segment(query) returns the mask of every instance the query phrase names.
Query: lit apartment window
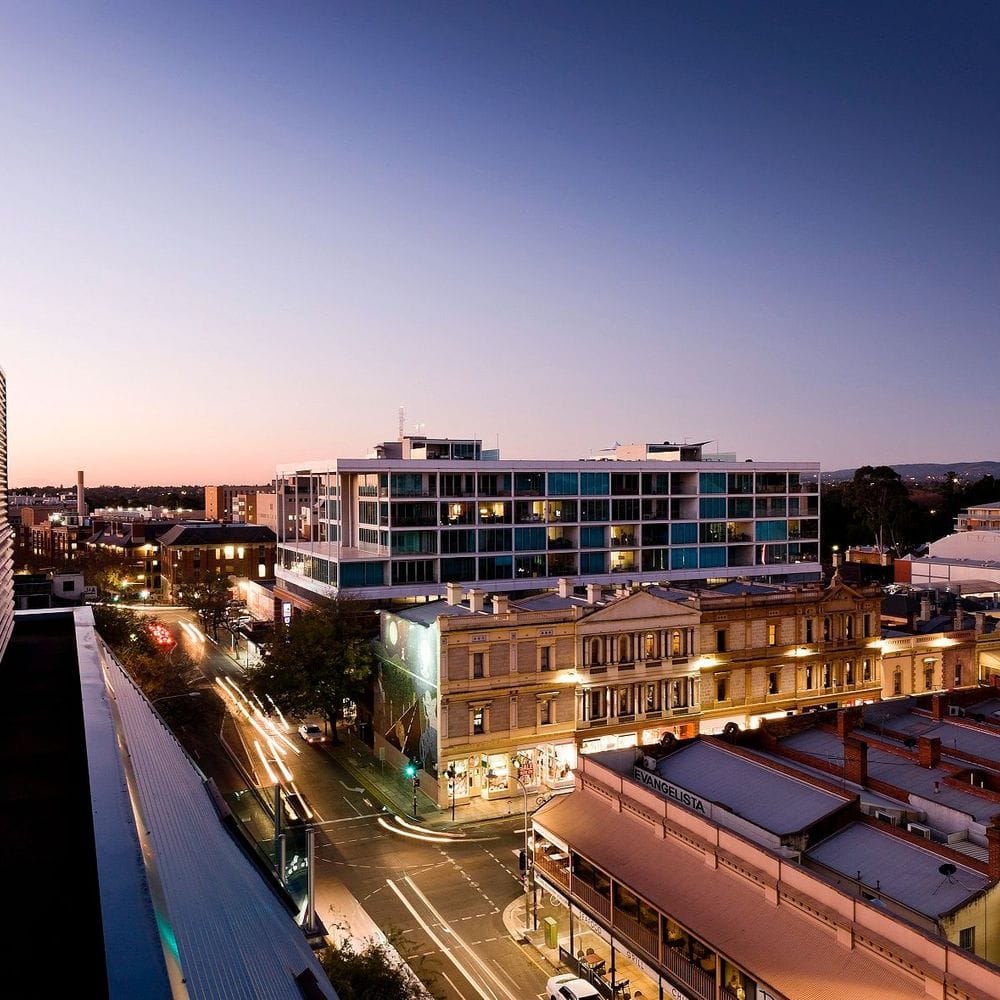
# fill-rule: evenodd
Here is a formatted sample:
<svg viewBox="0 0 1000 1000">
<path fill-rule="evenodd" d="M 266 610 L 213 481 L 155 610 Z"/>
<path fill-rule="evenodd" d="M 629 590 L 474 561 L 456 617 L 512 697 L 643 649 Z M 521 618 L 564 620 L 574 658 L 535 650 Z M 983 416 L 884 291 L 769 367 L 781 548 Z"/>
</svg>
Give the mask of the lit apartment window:
<svg viewBox="0 0 1000 1000">
<path fill-rule="evenodd" d="M 845 662 L 845 684 L 850 685 L 854 684 L 854 674 L 853 661 L 849 660 Z"/>
<path fill-rule="evenodd" d="M 473 654 L 473 678 L 484 678 L 484 653 L 478 652 Z"/>
<path fill-rule="evenodd" d="M 265 563 L 261 562 L 258 566 L 258 574 L 259 578 L 264 579 L 266 576 L 266 567 Z"/>
<path fill-rule="evenodd" d="M 485 733 L 485 711 L 482 707 L 473 711 L 472 729 L 473 735 L 480 735 Z"/>
<path fill-rule="evenodd" d="M 812 689 L 814 686 L 814 673 L 812 664 L 807 664 L 805 668 L 805 689 Z"/>
<path fill-rule="evenodd" d="M 237 557 L 242 560 L 245 555 L 245 549 L 242 545 L 236 548 Z"/>
<path fill-rule="evenodd" d="M 829 688 L 832 684 L 832 680 L 831 665 L 828 663 L 824 663 L 822 669 L 822 684 L 823 688 Z"/>
<path fill-rule="evenodd" d="M 779 675 L 777 671 L 770 671 L 768 674 L 768 693 L 772 695 L 777 694 L 779 690 Z"/>
<path fill-rule="evenodd" d="M 774 623 L 767 626 L 767 643 L 770 647 L 776 645 L 777 639 L 777 627 Z"/>
<path fill-rule="evenodd" d="M 681 633 L 678 629 L 671 632 L 671 656 L 681 656 Z"/>
<path fill-rule="evenodd" d="M 651 632 L 647 632 L 644 637 L 644 657 L 648 659 L 653 658 L 656 656 L 655 634 Z"/>
<path fill-rule="evenodd" d="M 854 635 L 853 625 L 854 623 L 853 615 L 845 615 L 844 622 L 844 635 L 846 639 L 853 639 Z"/>
<path fill-rule="evenodd" d="M 871 681 L 872 679 L 871 660 L 867 658 L 863 659 L 862 670 L 862 677 L 863 681 Z"/>
<path fill-rule="evenodd" d="M 235 555 L 235 546 L 231 545 L 224 546 L 225 559 L 230 560 L 234 559 Z M 217 559 L 218 557 L 218 551 L 217 553 Z"/>
</svg>

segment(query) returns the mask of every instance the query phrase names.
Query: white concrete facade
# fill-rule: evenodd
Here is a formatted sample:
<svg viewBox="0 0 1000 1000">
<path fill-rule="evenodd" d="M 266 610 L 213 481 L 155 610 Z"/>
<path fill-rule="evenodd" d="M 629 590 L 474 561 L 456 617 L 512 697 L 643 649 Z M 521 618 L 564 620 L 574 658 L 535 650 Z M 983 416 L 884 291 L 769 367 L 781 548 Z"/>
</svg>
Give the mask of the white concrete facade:
<svg viewBox="0 0 1000 1000">
<path fill-rule="evenodd" d="M 579 583 L 699 582 L 749 577 L 802 583 L 820 577 L 818 462 L 746 462 L 635 460 L 527 461 L 373 458 L 343 459 L 278 466 L 276 491 L 296 496 L 297 506 L 278 519 L 278 586 L 326 597 L 342 588 L 372 598 L 442 596 L 449 582 L 496 592 L 552 588 L 564 577 Z"/>
</svg>

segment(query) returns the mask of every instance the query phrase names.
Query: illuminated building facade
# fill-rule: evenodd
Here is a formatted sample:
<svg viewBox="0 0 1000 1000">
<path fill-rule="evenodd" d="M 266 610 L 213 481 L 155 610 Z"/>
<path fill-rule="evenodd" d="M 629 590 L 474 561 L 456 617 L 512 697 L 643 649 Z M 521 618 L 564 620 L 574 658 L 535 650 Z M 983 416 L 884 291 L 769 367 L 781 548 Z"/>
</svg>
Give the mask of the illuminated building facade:
<svg viewBox="0 0 1000 1000">
<path fill-rule="evenodd" d="M 801 583 L 819 578 L 819 465 L 813 462 L 776 463 L 704 460 L 700 446 L 620 446 L 620 456 L 568 461 L 501 461 L 497 454 L 483 452 L 479 440 L 405 439 L 376 446 L 374 457 L 282 466 L 277 471 L 277 493 L 293 492 L 298 503 L 278 520 L 278 585 L 286 600 L 305 603 L 343 589 L 376 599 L 442 596 L 449 582 L 500 593 L 555 587 L 559 579 L 610 584 L 663 581 L 691 584 L 745 577 Z"/>
</svg>

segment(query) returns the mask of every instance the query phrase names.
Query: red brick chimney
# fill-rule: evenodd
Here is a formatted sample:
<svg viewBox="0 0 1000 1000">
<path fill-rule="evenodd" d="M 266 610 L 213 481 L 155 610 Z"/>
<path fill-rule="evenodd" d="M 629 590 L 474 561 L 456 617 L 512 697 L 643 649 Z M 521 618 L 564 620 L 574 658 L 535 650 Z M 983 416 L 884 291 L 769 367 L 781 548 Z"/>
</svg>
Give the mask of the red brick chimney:
<svg viewBox="0 0 1000 1000">
<path fill-rule="evenodd" d="M 932 696 L 932 707 L 931 705 L 932 717 L 936 720 L 940 720 L 948 716 L 948 710 L 949 700 L 947 694 L 936 694 Z"/>
<path fill-rule="evenodd" d="M 992 883 L 1000 880 L 1000 815 L 996 815 L 986 831 L 988 843 L 988 877 Z"/>
<path fill-rule="evenodd" d="M 864 786 L 867 782 L 867 743 L 849 735 L 844 741 L 844 776 L 847 781 Z"/>
<path fill-rule="evenodd" d="M 863 716 L 863 708 L 856 706 L 839 710 L 837 717 L 837 730 L 839 738 L 844 741 L 851 732 L 862 724 Z"/>
<path fill-rule="evenodd" d="M 922 736 L 918 738 L 918 765 L 925 768 L 932 768 L 937 766 L 940 760 L 941 742 L 940 737 L 926 737 Z"/>
</svg>

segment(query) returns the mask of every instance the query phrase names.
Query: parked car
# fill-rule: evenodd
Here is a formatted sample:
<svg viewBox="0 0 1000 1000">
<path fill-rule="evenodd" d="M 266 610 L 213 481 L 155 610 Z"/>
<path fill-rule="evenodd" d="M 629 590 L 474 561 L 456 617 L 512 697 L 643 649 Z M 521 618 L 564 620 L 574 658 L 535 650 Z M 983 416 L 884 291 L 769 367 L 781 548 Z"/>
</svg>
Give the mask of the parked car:
<svg viewBox="0 0 1000 1000">
<path fill-rule="evenodd" d="M 323 731 L 318 725 L 312 724 L 303 724 L 298 727 L 298 732 L 301 738 L 309 743 L 320 743 L 325 741 L 326 737 Z"/>
<path fill-rule="evenodd" d="M 572 973 L 568 973 L 551 977 L 548 981 L 546 987 L 546 1000 L 590 1000 L 601 996 L 596 987 L 592 984 Z"/>
</svg>

